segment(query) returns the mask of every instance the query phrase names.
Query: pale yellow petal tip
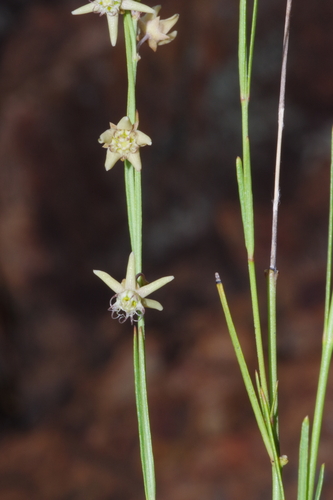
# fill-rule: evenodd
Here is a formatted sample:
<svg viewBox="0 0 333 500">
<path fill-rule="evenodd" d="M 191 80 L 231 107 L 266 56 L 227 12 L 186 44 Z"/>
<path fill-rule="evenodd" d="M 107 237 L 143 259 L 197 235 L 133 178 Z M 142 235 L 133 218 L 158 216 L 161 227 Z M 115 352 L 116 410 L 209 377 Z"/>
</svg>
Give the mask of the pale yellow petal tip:
<svg viewBox="0 0 333 500">
<path fill-rule="evenodd" d="M 71 12 L 72 15 L 79 15 L 88 13 L 93 12 L 94 8 L 94 4 L 93 3 L 89 3 L 76 9 Z"/>
</svg>

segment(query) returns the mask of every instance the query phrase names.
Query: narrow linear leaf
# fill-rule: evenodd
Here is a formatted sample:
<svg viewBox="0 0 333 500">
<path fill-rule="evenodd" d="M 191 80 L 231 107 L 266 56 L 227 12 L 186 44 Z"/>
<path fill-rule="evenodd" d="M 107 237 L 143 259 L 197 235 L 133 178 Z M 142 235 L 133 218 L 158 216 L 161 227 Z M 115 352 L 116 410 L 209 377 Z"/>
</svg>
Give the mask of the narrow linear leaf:
<svg viewBox="0 0 333 500">
<path fill-rule="evenodd" d="M 247 91 L 249 95 L 250 93 L 251 79 L 252 70 L 252 66 L 254 50 L 254 43 L 256 28 L 257 15 L 258 7 L 258 1 L 254 0 L 253 6 L 252 19 L 251 30 L 250 39 L 249 54 L 249 58 L 247 72 Z"/>
<path fill-rule="evenodd" d="M 320 500 L 321 493 L 322 489 L 324 476 L 325 464 L 322 464 L 320 470 L 317 486 L 314 500 Z"/>
<path fill-rule="evenodd" d="M 235 352 L 243 379 L 254 414 L 265 446 L 271 461 L 274 459 L 274 454 L 272 448 L 271 441 L 267 431 L 265 422 L 258 399 L 247 366 L 244 356 L 232 318 L 228 304 L 219 275 L 216 272 L 216 284 L 222 307 L 226 320 L 228 329 Z"/>
<path fill-rule="evenodd" d="M 261 405 L 261 410 L 264 417 L 264 410 L 263 406 L 264 404 L 264 400 L 261 396 L 262 390 L 262 388 L 260 384 L 260 380 L 259 375 L 256 369 L 255 373 L 255 377 L 257 392 L 259 397 L 260 407 Z M 266 424 L 267 426 L 267 423 Z"/>
<path fill-rule="evenodd" d="M 246 216 L 244 198 L 244 179 L 243 166 L 242 161 L 240 157 L 237 157 L 236 162 L 236 169 L 238 188 L 240 202 L 243 225 L 244 227 L 246 224 Z"/>
<path fill-rule="evenodd" d="M 308 472 L 309 443 L 309 419 L 307 416 L 303 421 L 301 430 L 301 434 L 299 452 L 299 457 L 298 480 L 298 493 L 297 500 L 306 500 L 307 496 Z"/>
<path fill-rule="evenodd" d="M 278 389 L 278 382 L 276 382 L 275 388 L 273 394 L 273 398 L 270 411 L 270 418 L 272 419 L 275 413 L 277 407 Z"/>
<path fill-rule="evenodd" d="M 252 181 L 251 167 L 250 154 L 250 143 L 248 135 L 245 139 L 244 146 L 243 170 L 244 174 L 244 187 L 243 191 L 244 201 L 246 216 L 246 226 L 244 226 L 246 245 L 247 251 L 249 256 L 253 258 L 255 244 L 254 239 L 254 221 L 253 204 Z"/>
<path fill-rule="evenodd" d="M 324 319 L 325 329 L 327 329 L 331 297 L 332 281 L 332 263 L 333 241 L 333 129 L 332 127 L 331 148 L 331 155 L 330 178 L 330 196 L 329 213 L 328 236 L 327 260 L 326 283 L 325 306 L 325 310 Z"/>
<path fill-rule="evenodd" d="M 269 404 L 265 397 L 263 390 L 261 388 L 261 396 L 264 402 L 263 404 L 264 416 L 266 422 L 268 427 L 267 427 L 270 440 L 273 452 L 273 459 L 272 463 L 275 474 L 275 478 L 278 489 L 279 487 L 279 492 L 277 498 L 284 499 L 284 490 L 281 473 L 281 463 L 278 451 L 278 446 L 277 441 L 270 418 L 269 408 Z M 284 460 L 287 464 L 287 457 L 284 457 Z"/>
</svg>

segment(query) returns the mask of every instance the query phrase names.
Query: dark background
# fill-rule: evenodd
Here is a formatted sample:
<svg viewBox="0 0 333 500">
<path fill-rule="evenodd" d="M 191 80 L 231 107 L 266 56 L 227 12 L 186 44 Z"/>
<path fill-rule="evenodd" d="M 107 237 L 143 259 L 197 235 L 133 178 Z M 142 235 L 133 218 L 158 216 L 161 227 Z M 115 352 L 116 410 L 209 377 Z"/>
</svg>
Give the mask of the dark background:
<svg viewBox="0 0 333 500">
<path fill-rule="evenodd" d="M 143 500 L 133 388 L 131 327 L 112 321 L 107 310 L 110 293 L 91 271 L 97 267 L 122 280 L 129 252 L 122 166 L 119 162 L 109 174 L 104 169 L 105 152 L 96 141 L 111 121 L 117 123 L 126 110 L 126 75 L 122 30 L 116 50 L 110 48 L 106 20 L 95 15 L 71 16 L 70 11 L 82 4 L 75 1 L 2 1 L 0 7 L 1 64 L 0 69 L 0 314 L 0 500 Z M 237 77 L 238 1 L 168 0 L 161 9 L 164 18 L 180 12 L 177 40 L 154 53 L 144 45 L 138 70 L 137 103 L 140 114 L 140 129 L 153 138 L 153 146 L 143 149 L 144 271 L 149 281 L 172 273 L 177 279 L 153 296 L 164 304 L 164 311 L 147 313 L 147 373 L 159 500 L 234 500 L 270 498 L 270 466 L 243 387 L 215 289 L 214 272 L 220 271 L 252 373 L 256 367 L 244 251 L 235 180 L 235 157 L 241 154 L 239 95 Z M 282 452 L 290 457 L 285 472 L 288 498 L 296 498 L 298 440 L 302 418 L 312 415 L 321 345 L 327 229 L 330 139 L 333 105 L 333 5 L 331 1 L 293 0 L 282 169 L 278 267 L 278 333 Z M 260 2 L 252 87 L 250 128 L 256 212 L 256 258 L 264 328 L 266 312 L 264 269 L 268 266 L 279 81 L 285 2 Z M 319 461 L 326 461 L 325 500 L 333 497 L 333 389 L 330 381 Z"/>
</svg>

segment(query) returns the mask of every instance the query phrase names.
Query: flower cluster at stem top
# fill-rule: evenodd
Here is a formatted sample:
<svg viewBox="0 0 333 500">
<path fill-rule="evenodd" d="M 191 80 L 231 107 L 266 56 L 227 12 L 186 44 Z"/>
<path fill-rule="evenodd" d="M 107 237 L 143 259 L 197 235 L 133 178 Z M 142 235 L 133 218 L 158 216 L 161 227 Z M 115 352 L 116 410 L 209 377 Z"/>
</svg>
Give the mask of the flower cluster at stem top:
<svg viewBox="0 0 333 500">
<path fill-rule="evenodd" d="M 108 274 L 102 271 L 94 270 L 94 274 L 96 275 L 116 293 L 111 299 L 109 309 L 112 313 L 112 319 L 118 319 L 123 324 L 129 317 L 132 324 L 137 321 L 145 314 L 145 308 L 151 308 L 161 311 L 164 307 L 157 301 L 145 298 L 150 294 L 160 288 L 174 279 L 174 276 L 163 277 L 151 283 L 140 286 L 137 279 L 135 268 L 135 260 L 133 252 L 129 255 L 126 278 L 120 283 Z"/>
<path fill-rule="evenodd" d="M 110 38 L 112 46 L 116 46 L 118 35 L 118 23 L 119 15 L 130 10 L 136 19 L 142 13 L 146 13 L 143 17 L 139 18 L 138 27 L 138 39 L 139 41 L 138 48 L 147 40 L 149 47 L 156 52 L 157 46 L 170 43 L 177 36 L 177 31 L 168 33 L 178 20 L 179 16 L 178 13 L 167 19 L 163 20 L 158 16 L 161 6 L 150 7 L 134 0 L 89 0 L 89 3 L 72 11 L 72 14 L 79 15 L 93 12 L 102 15 L 106 15 L 108 24 Z"/>
<path fill-rule="evenodd" d="M 118 34 L 118 22 L 119 14 L 127 10 L 149 13 L 154 14 L 154 10 L 149 6 L 133 0 L 92 0 L 87 4 L 74 10 L 71 14 L 78 15 L 92 12 L 107 16 L 110 38 L 112 46 L 116 45 Z"/>
</svg>

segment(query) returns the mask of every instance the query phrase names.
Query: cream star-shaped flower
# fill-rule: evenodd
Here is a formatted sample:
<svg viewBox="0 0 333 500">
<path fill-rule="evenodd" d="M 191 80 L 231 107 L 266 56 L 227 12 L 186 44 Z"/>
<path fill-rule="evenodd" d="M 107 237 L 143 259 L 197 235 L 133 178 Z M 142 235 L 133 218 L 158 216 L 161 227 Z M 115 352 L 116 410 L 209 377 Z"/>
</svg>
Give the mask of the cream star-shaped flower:
<svg viewBox="0 0 333 500">
<path fill-rule="evenodd" d="M 155 51 L 157 50 L 157 46 L 170 43 L 177 36 L 177 31 L 174 31 L 168 34 L 168 33 L 178 20 L 180 14 L 176 14 L 169 18 L 161 21 L 158 15 L 161 6 L 160 5 L 153 7 L 154 13 L 148 13 L 138 20 L 139 33 L 139 40 L 138 48 L 147 40 L 150 48 Z"/>
<path fill-rule="evenodd" d="M 110 128 L 103 133 L 101 135 L 98 141 L 103 144 L 103 148 L 107 148 L 105 167 L 107 171 L 111 169 L 119 159 L 123 161 L 126 159 L 130 162 L 137 171 L 141 171 L 141 160 L 139 151 L 140 147 L 153 144 L 150 137 L 136 129 L 138 126 L 138 114 L 137 116 L 137 120 L 133 125 L 128 117 L 123 117 L 116 126 L 110 122 Z"/>
<path fill-rule="evenodd" d="M 118 33 L 118 23 L 119 13 L 122 13 L 127 10 L 149 13 L 153 14 L 154 10 L 150 7 L 134 0 L 90 0 L 90 3 L 76 9 L 71 13 L 74 15 L 78 15 L 93 12 L 102 15 L 106 14 L 112 47 L 116 45 Z"/>
<path fill-rule="evenodd" d="M 108 310 L 112 312 L 112 319 L 118 319 L 122 323 L 130 318 L 131 323 L 136 322 L 144 315 L 146 307 L 155 309 L 160 311 L 164 309 L 161 304 L 154 300 L 145 298 L 150 294 L 160 288 L 174 279 L 173 276 L 164 277 L 143 286 L 140 286 L 137 280 L 135 268 L 135 260 L 133 252 L 129 255 L 126 278 L 120 283 L 113 278 L 108 274 L 102 271 L 94 270 L 94 274 L 97 276 L 116 293 L 110 300 L 110 307 Z"/>
</svg>

